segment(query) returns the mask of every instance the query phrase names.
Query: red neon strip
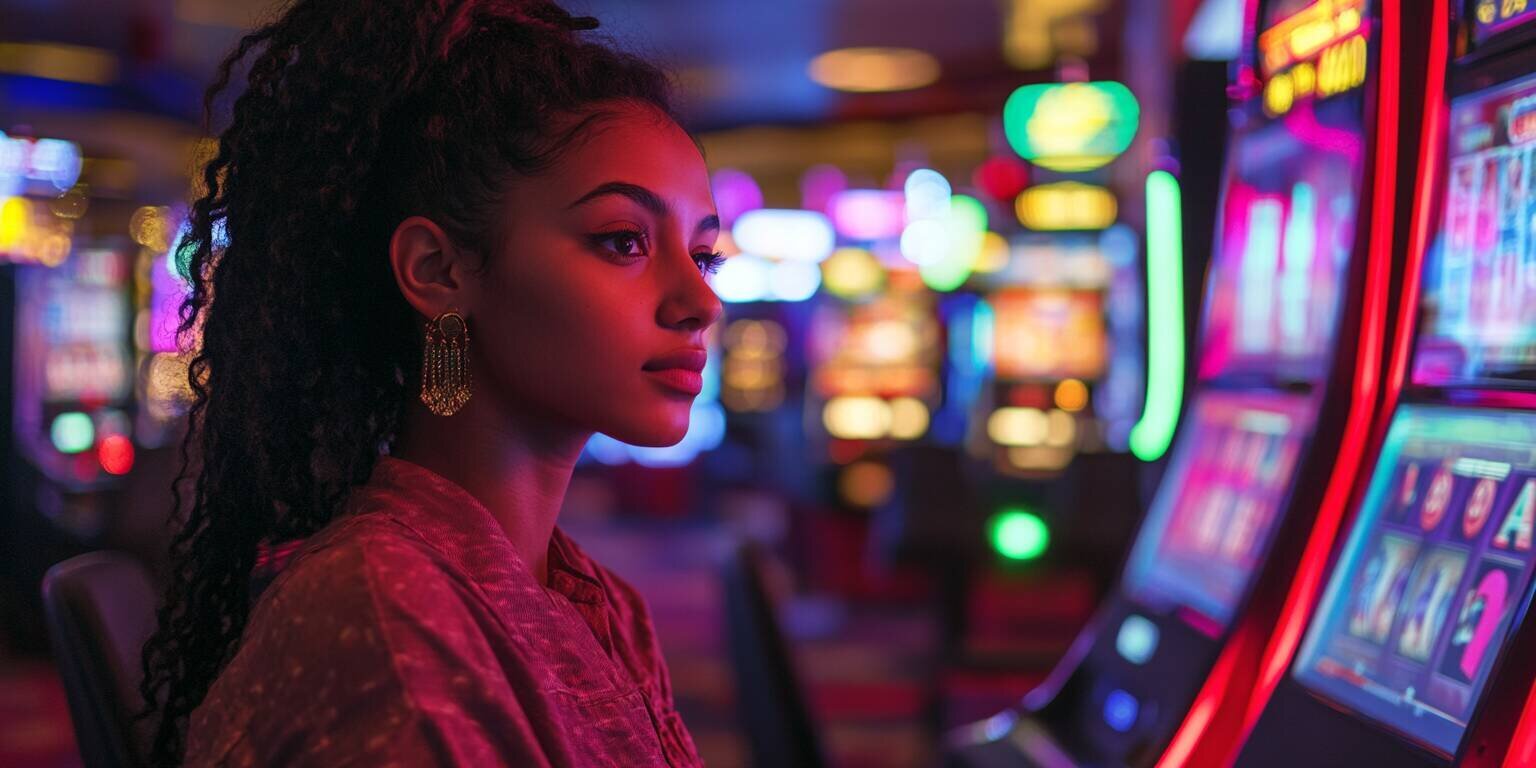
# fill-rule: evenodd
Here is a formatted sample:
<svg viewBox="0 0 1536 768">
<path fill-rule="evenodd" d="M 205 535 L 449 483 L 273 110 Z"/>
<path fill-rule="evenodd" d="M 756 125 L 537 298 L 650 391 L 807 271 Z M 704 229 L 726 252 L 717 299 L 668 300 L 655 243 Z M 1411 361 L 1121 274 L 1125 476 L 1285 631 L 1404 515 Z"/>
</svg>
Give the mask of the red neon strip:
<svg viewBox="0 0 1536 768">
<path fill-rule="evenodd" d="M 1528 697 L 1522 714 L 1511 739 L 1509 749 L 1502 764 L 1502 768 L 1526 768 L 1536 763 L 1536 687 L 1533 688 Z"/>
<path fill-rule="evenodd" d="M 1374 189 L 1370 270 L 1355 391 L 1340 457 L 1325 493 L 1323 503 L 1264 662 L 1246 714 L 1245 734 L 1251 730 L 1292 658 L 1311 613 L 1336 534 L 1347 510 L 1353 483 L 1360 468 L 1371 427 L 1370 401 L 1376 392 L 1390 267 L 1397 126 L 1401 47 L 1398 3 L 1383 3 L 1382 69 L 1379 96 L 1377 175 L 1383 182 Z M 1448 57 L 1444 30 L 1448 20 L 1444 1 L 1435 4 L 1426 83 L 1427 94 L 1420 152 L 1421 174 L 1434 168 L 1423 163 L 1439 151 L 1437 132 L 1443 97 L 1444 70 Z M 1431 211 L 1425 206 L 1433 177 L 1421 176 L 1405 282 L 1416 298 L 1418 272 Z M 1399 320 L 1399 337 L 1395 346 L 1387 388 L 1390 407 L 1400 392 L 1411 321 Z M 1411 315 L 1412 304 L 1403 304 L 1403 318 Z"/>
<path fill-rule="evenodd" d="M 1344 438 L 1319 511 L 1280 616 L 1274 637 L 1264 650 L 1259 676 L 1249 698 L 1240 738 L 1222 744 L 1218 754 L 1205 754 L 1198 764 L 1229 766 L 1258 718 L 1293 655 L 1307 620 L 1364 454 L 1378 388 L 1388 294 L 1390 285 L 1392 239 L 1394 230 L 1401 49 L 1401 25 L 1397 3 L 1383 3 L 1375 160 L 1376 168 L 1365 291 L 1352 400 L 1346 422 Z M 1205 729 L 1221 703 L 1242 645 L 1235 636 L 1226 646 L 1157 768 L 1183 768 L 1205 737 Z M 1430 53 L 1443 65 L 1447 52 L 1434 49 Z"/>
</svg>

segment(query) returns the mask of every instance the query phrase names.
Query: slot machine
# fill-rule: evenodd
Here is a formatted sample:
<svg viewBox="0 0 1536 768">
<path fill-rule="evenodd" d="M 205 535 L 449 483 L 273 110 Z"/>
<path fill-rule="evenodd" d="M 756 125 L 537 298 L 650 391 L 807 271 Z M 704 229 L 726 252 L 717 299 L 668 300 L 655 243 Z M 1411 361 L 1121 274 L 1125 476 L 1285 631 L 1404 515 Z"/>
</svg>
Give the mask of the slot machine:
<svg viewBox="0 0 1536 768">
<path fill-rule="evenodd" d="M 1273 0 L 1247 5 L 1247 50 L 1232 87 L 1227 161 L 1198 337 L 1191 350 L 1195 381 L 1164 477 L 1139 528 L 1117 584 L 1051 677 L 1011 709 L 952 734 L 950 764 L 970 766 L 1055 765 L 1152 765 L 1178 736 L 1213 737 L 1210 686 L 1252 679 L 1255 651 L 1235 661 L 1228 652 L 1272 633 L 1296 557 L 1313 528 L 1327 489 L 1353 476 L 1354 468 L 1340 459 L 1346 436 L 1368 424 L 1376 406 L 1393 242 L 1407 238 L 1395 215 L 1411 173 L 1417 130 L 1404 131 L 1399 89 L 1408 65 L 1401 52 L 1410 30 L 1416 45 L 1427 24 L 1407 24 L 1397 4 L 1355 0 Z"/>
<path fill-rule="evenodd" d="M 1536 761 L 1536 709 L 1526 705 L 1536 676 L 1536 623 L 1529 614 L 1536 515 L 1536 190 L 1529 181 L 1536 159 L 1536 14 L 1524 4 L 1478 0 L 1458 9 L 1437 1 L 1438 45 L 1425 122 L 1425 168 L 1402 302 L 1405 307 L 1389 381 L 1389 416 L 1375 438 L 1375 457 L 1355 494 L 1347 530 L 1327 560 L 1326 580 L 1297 648 L 1277 648 L 1271 657 L 1285 674 L 1257 691 L 1250 711 L 1257 716 L 1236 765 L 1526 766 Z"/>
</svg>

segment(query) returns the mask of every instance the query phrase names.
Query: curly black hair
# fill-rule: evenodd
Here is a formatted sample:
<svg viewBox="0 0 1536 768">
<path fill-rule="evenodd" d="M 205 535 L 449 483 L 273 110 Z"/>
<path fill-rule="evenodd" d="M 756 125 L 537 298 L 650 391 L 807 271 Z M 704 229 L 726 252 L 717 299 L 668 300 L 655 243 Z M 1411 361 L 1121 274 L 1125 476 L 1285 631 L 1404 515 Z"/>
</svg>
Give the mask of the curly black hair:
<svg viewBox="0 0 1536 768">
<path fill-rule="evenodd" d="M 158 615 L 158 629 L 144 649 L 142 693 L 155 728 L 150 758 L 155 765 L 181 764 L 188 718 L 237 649 L 252 604 L 248 586 L 261 544 L 305 537 L 324 527 L 392 442 L 420 362 L 421 325 L 395 285 L 386 254 L 394 226 L 410 215 L 426 215 L 469 251 L 489 255 L 498 239 L 496 210 L 508 178 L 547 169 L 594 122 L 626 105 L 643 104 L 671 118 L 670 83 L 663 71 L 588 34 L 598 23 L 541 0 L 298 0 L 272 22 L 245 36 L 223 62 L 205 97 L 205 115 L 212 126 L 216 101 L 254 51 L 227 127 L 200 177 L 206 190 L 191 206 L 187 235 L 176 255 L 194 284 L 179 318 L 182 338 L 201 337 L 187 374 L 194 395 L 175 493 L 178 531 L 171 542 L 171 580 Z"/>
</svg>

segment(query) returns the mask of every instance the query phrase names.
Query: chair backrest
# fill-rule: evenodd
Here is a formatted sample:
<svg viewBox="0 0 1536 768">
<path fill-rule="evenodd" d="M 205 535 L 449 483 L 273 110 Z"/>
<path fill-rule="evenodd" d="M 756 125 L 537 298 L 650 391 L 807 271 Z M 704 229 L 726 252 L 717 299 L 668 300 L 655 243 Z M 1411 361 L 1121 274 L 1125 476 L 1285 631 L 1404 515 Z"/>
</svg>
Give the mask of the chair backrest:
<svg viewBox="0 0 1536 768">
<path fill-rule="evenodd" d="M 142 708 L 138 685 L 141 678 L 140 650 L 155 628 L 155 593 L 145 568 L 130 556 L 119 552 L 99 551 L 77 556 L 51 566 L 43 579 L 42 590 L 46 622 L 66 693 L 80 753 L 87 768 L 136 768 L 143 766 L 149 722 L 134 723 L 134 717 Z"/>
<path fill-rule="evenodd" d="M 727 631 L 737 691 L 738 712 L 749 742 L 755 768 L 820 768 L 828 764 L 799 684 L 790 652 L 778 623 L 775 607 L 767 589 L 764 576 L 764 557 L 754 544 L 742 542 L 725 565 L 723 575 Z"/>
</svg>

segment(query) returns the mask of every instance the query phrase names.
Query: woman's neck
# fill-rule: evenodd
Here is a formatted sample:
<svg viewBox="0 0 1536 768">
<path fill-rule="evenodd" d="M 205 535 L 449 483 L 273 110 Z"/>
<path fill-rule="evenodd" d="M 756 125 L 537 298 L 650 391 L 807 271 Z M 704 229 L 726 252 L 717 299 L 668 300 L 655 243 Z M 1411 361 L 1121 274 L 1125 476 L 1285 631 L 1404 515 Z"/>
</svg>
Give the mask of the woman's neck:
<svg viewBox="0 0 1536 768">
<path fill-rule="evenodd" d="M 484 505 L 505 532 L 512 545 L 541 585 L 548 582 L 548 546 L 576 461 L 590 435 L 565 426 L 506 413 L 489 398 L 474 398 L 452 417 L 435 416 L 416 401 L 408 405 L 392 455 L 424 467 L 457 484 Z"/>
</svg>

